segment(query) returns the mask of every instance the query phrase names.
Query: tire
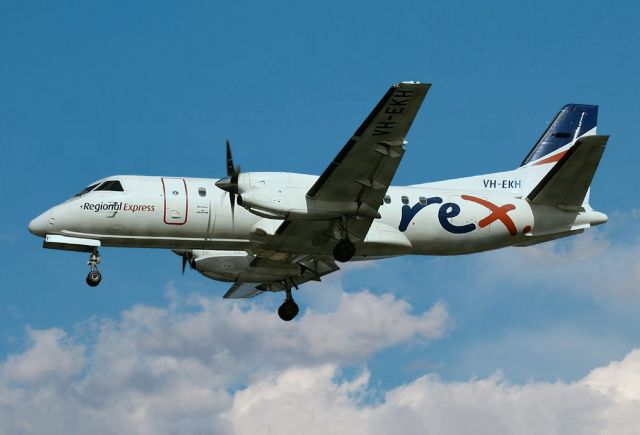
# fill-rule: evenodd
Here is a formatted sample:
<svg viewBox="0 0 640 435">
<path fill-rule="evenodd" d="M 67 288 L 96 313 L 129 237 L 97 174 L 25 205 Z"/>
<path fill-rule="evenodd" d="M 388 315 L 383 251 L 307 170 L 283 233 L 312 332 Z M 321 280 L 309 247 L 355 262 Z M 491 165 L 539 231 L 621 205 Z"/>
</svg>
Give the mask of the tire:
<svg viewBox="0 0 640 435">
<path fill-rule="evenodd" d="M 281 319 L 285 321 L 290 321 L 294 319 L 297 315 L 299 311 L 298 305 L 292 300 L 290 301 L 286 301 L 280 306 L 278 310 L 278 314 Z"/>
<path fill-rule="evenodd" d="M 333 251 L 333 255 L 336 260 L 340 262 L 347 262 L 354 256 L 356 249 L 355 244 L 348 239 L 343 239 L 336 245 Z"/>
<path fill-rule="evenodd" d="M 101 281 L 101 274 L 99 271 L 95 270 L 90 272 L 89 273 L 86 278 L 86 282 L 89 286 L 94 287 L 98 285 Z"/>
</svg>

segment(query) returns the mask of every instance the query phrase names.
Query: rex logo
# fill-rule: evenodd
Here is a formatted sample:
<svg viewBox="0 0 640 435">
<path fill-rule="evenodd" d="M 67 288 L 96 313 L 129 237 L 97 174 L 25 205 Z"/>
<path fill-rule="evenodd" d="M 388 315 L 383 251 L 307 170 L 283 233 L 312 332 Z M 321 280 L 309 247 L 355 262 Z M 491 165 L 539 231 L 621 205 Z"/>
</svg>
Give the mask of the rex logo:
<svg viewBox="0 0 640 435">
<path fill-rule="evenodd" d="M 453 202 L 443 203 L 442 197 L 429 197 L 424 204 L 419 202 L 413 206 L 403 205 L 401 219 L 398 229 L 402 232 L 406 231 L 410 223 L 419 211 L 432 204 L 441 204 L 438 213 L 438 220 L 442 227 L 447 231 L 454 234 L 462 234 L 470 232 L 476 229 L 476 225 L 473 222 L 465 225 L 455 225 L 449 220 L 459 215 L 461 210 L 459 205 Z M 462 199 L 480 204 L 489 210 L 490 214 L 485 217 L 478 222 L 478 227 L 483 228 L 496 221 L 500 221 L 507 229 L 511 235 L 517 235 L 517 230 L 515 224 L 508 214 L 509 211 L 515 210 L 515 205 L 509 204 L 498 206 L 484 199 L 469 195 L 461 195 Z"/>
</svg>

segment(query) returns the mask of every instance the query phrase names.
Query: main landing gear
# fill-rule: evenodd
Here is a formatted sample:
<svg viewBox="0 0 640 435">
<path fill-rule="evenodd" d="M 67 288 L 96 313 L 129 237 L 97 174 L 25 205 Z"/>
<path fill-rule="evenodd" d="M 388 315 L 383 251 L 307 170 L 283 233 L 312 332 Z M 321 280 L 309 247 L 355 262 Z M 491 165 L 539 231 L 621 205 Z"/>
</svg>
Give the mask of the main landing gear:
<svg viewBox="0 0 640 435">
<path fill-rule="evenodd" d="M 87 264 L 89 265 L 90 271 L 86 278 L 86 282 L 89 286 L 94 287 L 98 285 L 101 281 L 102 277 L 97 267 L 100 262 L 100 257 L 97 248 L 91 255 Z"/>
<path fill-rule="evenodd" d="M 285 321 L 290 321 L 294 319 L 297 315 L 299 311 L 299 307 L 294 300 L 291 293 L 291 283 L 297 289 L 298 289 L 297 285 L 293 281 L 287 280 L 283 282 L 285 288 L 286 296 L 285 300 L 279 308 L 278 310 L 278 314 L 281 319 Z"/>
<path fill-rule="evenodd" d="M 336 260 L 340 262 L 347 262 L 354 256 L 356 249 L 355 245 L 348 237 L 339 241 L 334 248 L 333 255 Z"/>
<path fill-rule="evenodd" d="M 356 249 L 355 244 L 350 240 L 347 226 L 348 224 L 348 217 L 344 216 L 337 222 L 339 228 L 338 232 L 341 234 L 341 238 L 336 245 L 333 250 L 333 256 L 337 261 L 342 262 L 347 262 L 355 255 Z"/>
</svg>

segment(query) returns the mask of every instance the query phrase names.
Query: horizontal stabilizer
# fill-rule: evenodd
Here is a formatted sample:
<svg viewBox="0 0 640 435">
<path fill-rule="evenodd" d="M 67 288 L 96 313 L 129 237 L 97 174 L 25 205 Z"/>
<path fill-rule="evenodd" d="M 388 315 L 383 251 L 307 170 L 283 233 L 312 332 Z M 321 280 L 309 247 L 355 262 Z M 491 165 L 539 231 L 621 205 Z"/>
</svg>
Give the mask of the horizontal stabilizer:
<svg viewBox="0 0 640 435">
<path fill-rule="evenodd" d="M 532 204 L 545 205 L 570 210 L 578 210 L 583 204 L 594 175 L 604 150 L 608 137 L 595 135 L 581 137 L 559 160 L 532 191 L 527 198 Z"/>
</svg>

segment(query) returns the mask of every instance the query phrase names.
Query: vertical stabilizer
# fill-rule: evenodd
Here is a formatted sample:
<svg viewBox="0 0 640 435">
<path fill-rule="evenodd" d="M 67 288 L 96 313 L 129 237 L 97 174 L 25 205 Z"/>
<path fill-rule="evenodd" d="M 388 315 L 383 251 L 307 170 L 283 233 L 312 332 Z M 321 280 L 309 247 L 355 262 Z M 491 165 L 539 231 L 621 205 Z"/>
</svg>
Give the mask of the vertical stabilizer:
<svg viewBox="0 0 640 435">
<path fill-rule="evenodd" d="M 559 159 L 552 159 L 550 155 L 554 154 L 554 152 L 573 142 L 578 138 L 586 134 L 592 135 L 596 134 L 596 130 L 598 111 L 598 106 L 594 105 L 574 104 L 568 104 L 563 107 L 553 120 L 526 157 L 520 166 L 544 163 L 555 161 Z"/>
</svg>

